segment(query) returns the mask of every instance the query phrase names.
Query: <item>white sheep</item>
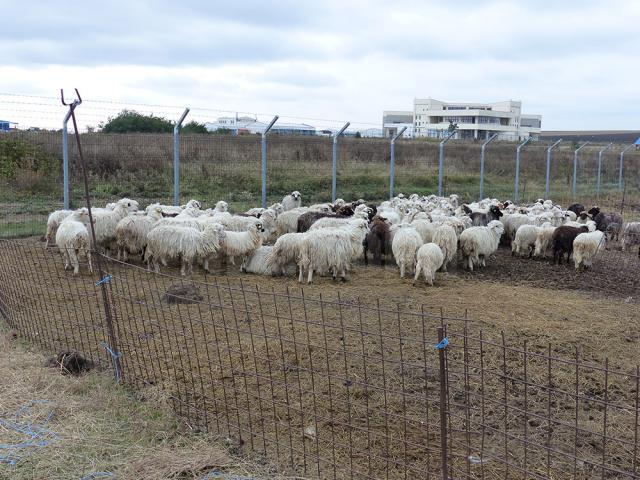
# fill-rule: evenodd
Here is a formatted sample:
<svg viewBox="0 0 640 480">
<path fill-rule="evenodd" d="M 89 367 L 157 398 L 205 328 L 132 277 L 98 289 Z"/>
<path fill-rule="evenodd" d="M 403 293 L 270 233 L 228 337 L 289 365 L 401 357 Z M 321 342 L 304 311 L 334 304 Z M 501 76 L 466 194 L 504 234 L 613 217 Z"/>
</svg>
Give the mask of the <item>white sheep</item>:
<svg viewBox="0 0 640 480">
<path fill-rule="evenodd" d="M 344 226 L 357 219 L 361 219 L 368 220 L 371 209 L 364 205 L 358 205 L 355 210 L 352 216 L 344 218 L 328 217 L 324 217 L 317 220 L 312 224 L 309 230 L 314 230 L 322 228 L 327 228 Z"/>
<path fill-rule="evenodd" d="M 497 220 L 493 220 L 485 227 L 472 227 L 463 231 L 460 237 L 460 247 L 463 257 L 465 265 L 468 265 L 469 270 L 473 270 L 474 265 L 486 266 L 485 257 L 494 253 L 498 248 L 501 236 L 504 232 L 504 227 L 501 222 Z"/>
<path fill-rule="evenodd" d="M 63 256 L 65 271 L 71 265 L 74 270 L 74 275 L 79 274 L 79 263 L 78 256 L 86 256 L 88 264 L 89 271 L 92 272 L 91 254 L 90 247 L 90 238 L 88 230 L 89 222 L 88 210 L 85 207 L 75 211 L 64 219 L 60 224 L 57 230 L 55 240 L 57 245 Z"/>
<path fill-rule="evenodd" d="M 247 216 L 231 215 L 225 214 L 223 215 L 215 215 L 211 218 L 213 218 L 224 226 L 226 230 L 236 232 L 242 232 L 247 231 L 250 227 L 259 223 L 262 223 L 260 219 L 252 216 Z"/>
<path fill-rule="evenodd" d="M 193 261 L 197 258 L 208 259 L 215 255 L 220 250 L 220 240 L 224 235 L 219 224 L 208 224 L 203 231 L 193 228 L 169 226 L 160 226 L 153 229 L 148 233 L 145 259 L 150 267 L 153 262 L 156 273 L 160 273 L 159 261 L 166 265 L 168 260 L 181 258 L 181 276 L 192 272 Z"/>
<path fill-rule="evenodd" d="M 283 208 L 285 212 L 293 209 L 301 207 L 301 195 L 299 191 L 293 191 L 291 194 L 287 195 L 283 198 L 281 203 Z"/>
<path fill-rule="evenodd" d="M 307 282 L 312 283 L 314 271 L 320 273 L 331 272 L 334 280 L 340 275 L 341 281 L 346 281 L 346 272 L 350 269 L 351 263 L 362 250 L 362 243 L 367 233 L 368 229 L 366 221 L 360 220 L 345 226 L 337 228 L 327 228 L 306 232 L 300 247 L 300 257 L 298 262 L 299 272 L 299 282 L 303 282 L 304 270 L 308 272 Z"/>
<path fill-rule="evenodd" d="M 291 210 L 285 211 L 277 217 L 276 222 L 276 233 L 278 237 L 287 233 L 292 233 L 297 232 L 297 228 L 298 218 L 304 213 L 308 212 L 310 210 L 304 206 L 300 208 L 293 209 Z"/>
<path fill-rule="evenodd" d="M 552 252 L 552 240 L 553 234 L 556 228 L 552 226 L 543 226 L 538 229 L 534 246 L 534 257 L 547 257 L 551 256 Z"/>
<path fill-rule="evenodd" d="M 586 269 L 592 266 L 592 261 L 601 246 L 603 246 L 605 242 L 605 233 L 601 231 L 597 230 L 589 233 L 582 233 L 576 236 L 573 242 L 573 257 L 576 271 L 582 266 Z"/>
<path fill-rule="evenodd" d="M 126 263 L 129 254 L 141 254 L 144 259 L 144 253 L 147 243 L 147 235 L 156 225 L 162 218 L 162 212 L 160 207 L 154 207 L 144 216 L 128 216 L 119 221 L 116 227 L 116 241 L 118 249 L 117 257 L 118 261 L 122 258 Z"/>
<path fill-rule="evenodd" d="M 433 236 L 438 226 L 428 220 L 422 219 L 418 219 L 411 222 L 411 226 L 415 228 L 420 235 L 423 243 L 428 243 L 433 241 Z"/>
<path fill-rule="evenodd" d="M 392 242 L 392 251 L 396 262 L 400 269 L 400 277 L 403 278 L 406 270 L 412 271 L 415 267 L 416 257 L 416 252 L 424 243 L 420 234 L 415 227 L 410 224 L 402 223 L 394 234 Z"/>
<path fill-rule="evenodd" d="M 116 250 L 115 242 L 116 228 L 118 222 L 129 215 L 130 211 L 135 211 L 138 207 L 138 202 L 126 198 L 118 201 L 115 207 L 112 211 L 99 211 L 95 213 L 92 210 L 92 214 L 95 221 L 95 232 L 97 245 L 110 250 Z"/>
<path fill-rule="evenodd" d="M 530 258 L 532 257 L 535 250 L 536 239 L 542 227 L 548 228 L 553 226 L 550 222 L 546 222 L 540 227 L 533 225 L 523 225 L 519 227 L 511 244 L 512 252 L 512 256 L 517 255 L 521 256 L 526 255 Z"/>
<path fill-rule="evenodd" d="M 269 260 L 273 270 L 278 275 L 286 275 L 286 266 L 292 262 L 297 264 L 300 259 L 300 253 L 302 242 L 305 237 L 306 233 L 297 233 L 287 233 L 279 237 L 274 244 Z"/>
<path fill-rule="evenodd" d="M 261 246 L 249 256 L 245 258 L 240 268 L 240 270 L 246 273 L 252 273 L 262 275 L 278 275 L 282 272 L 284 274 L 294 274 L 297 268 L 295 263 L 291 262 L 287 263 L 283 267 L 277 266 L 271 261 L 273 250 L 276 246 Z"/>
<path fill-rule="evenodd" d="M 221 250 L 223 254 L 230 258 L 231 263 L 235 265 L 235 257 L 245 257 L 251 254 L 262 245 L 264 229 L 260 220 L 254 218 L 256 223 L 251 224 L 248 230 L 240 232 L 234 231 L 225 231 L 225 235 L 221 243 Z"/>
<path fill-rule="evenodd" d="M 437 227 L 433 235 L 433 243 L 439 247 L 444 257 L 442 264 L 442 271 L 447 271 L 447 265 L 453 261 L 456 257 L 458 238 L 456 234 L 456 230 L 452 226 L 444 224 Z"/>
<path fill-rule="evenodd" d="M 416 284 L 421 273 L 423 273 L 426 282 L 432 286 L 436 275 L 436 271 L 443 266 L 445 257 L 440 247 L 434 243 L 428 243 L 421 246 L 416 253 L 416 268 L 414 280 L 414 285 Z M 452 232 L 455 239 L 455 233 L 452 228 Z"/>
<path fill-rule="evenodd" d="M 75 211 L 71 210 L 57 210 L 49 214 L 47 222 L 46 239 L 45 248 L 49 247 L 49 244 L 55 241 L 56 233 L 58 229 L 61 222 Z"/>
</svg>

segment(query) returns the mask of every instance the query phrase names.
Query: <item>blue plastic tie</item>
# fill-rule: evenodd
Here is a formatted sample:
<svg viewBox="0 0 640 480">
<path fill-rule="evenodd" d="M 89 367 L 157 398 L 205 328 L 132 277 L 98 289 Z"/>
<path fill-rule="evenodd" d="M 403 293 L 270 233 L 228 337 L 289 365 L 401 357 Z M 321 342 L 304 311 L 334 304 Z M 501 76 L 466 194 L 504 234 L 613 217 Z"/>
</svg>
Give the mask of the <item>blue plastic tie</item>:
<svg viewBox="0 0 640 480">
<path fill-rule="evenodd" d="M 118 359 L 121 357 L 121 353 L 113 351 L 107 343 L 103 341 L 99 344 L 104 347 L 111 356 L 115 372 L 116 378 L 116 382 L 119 383 L 121 382 L 121 377 Z"/>
<path fill-rule="evenodd" d="M 22 434 L 29 437 L 27 440 L 16 444 L 0 444 L 0 451 L 7 451 L 8 453 L 0 456 L 0 463 L 5 463 L 14 466 L 25 456 L 33 452 L 29 450 L 20 455 L 21 451 L 38 447 L 45 447 L 57 439 L 59 435 L 45 427 L 54 415 L 52 410 L 41 423 L 35 425 L 32 423 L 20 421 L 20 417 L 28 412 L 33 405 L 40 404 L 48 404 L 52 402 L 45 400 L 34 400 L 27 403 L 17 410 L 12 421 L 0 418 L 0 424 L 6 428 Z"/>
<path fill-rule="evenodd" d="M 449 342 L 448 338 L 446 337 L 444 337 L 442 341 L 440 341 L 436 346 L 435 344 L 434 349 L 436 349 L 440 350 L 444 349 L 448 346 Z"/>
<path fill-rule="evenodd" d="M 226 474 L 217 470 L 209 472 L 199 479 L 202 480 L 212 480 L 216 479 L 225 480 L 259 480 L 258 478 L 252 477 L 239 476 L 231 474 Z"/>
<path fill-rule="evenodd" d="M 109 274 L 103 278 L 94 285 L 98 286 L 101 285 L 101 284 L 109 282 L 113 277 L 113 275 L 111 274 Z"/>
<path fill-rule="evenodd" d="M 92 480 L 98 478 L 103 478 L 112 477 L 115 475 L 111 472 L 95 472 L 87 475 L 81 478 L 80 480 Z"/>
</svg>

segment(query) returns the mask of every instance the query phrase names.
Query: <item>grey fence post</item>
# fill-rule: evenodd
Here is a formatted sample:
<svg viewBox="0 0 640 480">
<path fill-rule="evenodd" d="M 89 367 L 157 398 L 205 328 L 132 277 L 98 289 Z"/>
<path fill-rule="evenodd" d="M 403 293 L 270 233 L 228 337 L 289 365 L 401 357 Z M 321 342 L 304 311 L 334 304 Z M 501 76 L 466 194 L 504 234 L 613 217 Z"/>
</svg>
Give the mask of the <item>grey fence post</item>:
<svg viewBox="0 0 640 480">
<path fill-rule="evenodd" d="M 261 204 L 262 208 L 266 208 L 266 190 L 267 168 L 267 135 L 279 117 L 276 115 L 262 133 L 261 136 L 261 185 L 262 183 L 261 192 Z"/>
<path fill-rule="evenodd" d="M 338 137 L 342 135 L 349 126 L 351 122 L 347 122 L 340 130 L 333 135 L 332 160 L 332 202 L 336 202 L 337 188 L 337 147 Z"/>
<path fill-rule="evenodd" d="M 562 142 L 562 139 L 560 139 L 547 148 L 546 165 L 546 170 L 545 193 L 545 199 L 549 198 L 550 186 L 550 177 L 551 155 L 551 150 L 556 146 Z"/>
<path fill-rule="evenodd" d="M 498 135 L 498 133 L 495 133 L 483 143 L 481 147 L 480 168 L 480 200 L 484 199 L 484 182 L 485 160 L 485 150 L 486 146 L 494 140 Z"/>
<path fill-rule="evenodd" d="M 181 126 L 183 122 L 190 110 L 189 108 L 186 108 L 174 126 L 173 135 L 174 183 L 174 205 L 176 206 L 180 205 L 180 138 L 179 134 Z"/>
<path fill-rule="evenodd" d="M 631 144 L 624 148 L 620 154 L 619 175 L 619 181 L 618 179 L 619 189 L 622 190 L 623 188 L 623 182 L 624 160 L 624 156 L 625 152 L 631 148 L 635 144 Z"/>
<path fill-rule="evenodd" d="M 514 203 L 518 204 L 519 200 L 519 180 L 520 166 L 521 150 L 528 142 L 532 140 L 532 137 L 529 137 L 523 142 L 517 146 L 516 153 L 515 177 L 514 190 Z"/>
<path fill-rule="evenodd" d="M 395 156 L 395 143 L 396 139 L 400 137 L 405 131 L 408 127 L 403 127 L 398 133 L 391 138 L 390 149 L 390 200 L 394 199 L 393 198 L 394 188 L 394 178 Z"/>
<path fill-rule="evenodd" d="M 443 193 L 443 182 L 444 160 L 444 147 L 445 143 L 453 137 L 457 130 L 453 130 L 449 135 L 440 142 L 439 147 L 439 158 L 438 181 L 438 196 L 442 197 Z"/>
<path fill-rule="evenodd" d="M 63 120 L 63 128 L 62 132 L 63 138 L 63 142 L 62 146 L 63 150 L 63 199 L 64 209 L 68 210 L 70 209 L 69 186 L 69 162 L 68 139 L 68 122 L 71 116 L 71 111 L 69 110 L 66 114 Z"/>
<path fill-rule="evenodd" d="M 598 156 L 598 161 L 597 180 L 596 193 L 598 194 L 600 193 L 601 185 L 601 176 L 602 158 L 603 152 L 610 148 L 613 144 L 612 142 L 599 151 Z"/>
<path fill-rule="evenodd" d="M 574 201 L 577 195 L 577 178 L 578 156 L 578 152 L 584 147 L 591 143 L 587 141 L 579 147 L 574 151 L 573 169 L 572 190 L 572 194 Z"/>
</svg>

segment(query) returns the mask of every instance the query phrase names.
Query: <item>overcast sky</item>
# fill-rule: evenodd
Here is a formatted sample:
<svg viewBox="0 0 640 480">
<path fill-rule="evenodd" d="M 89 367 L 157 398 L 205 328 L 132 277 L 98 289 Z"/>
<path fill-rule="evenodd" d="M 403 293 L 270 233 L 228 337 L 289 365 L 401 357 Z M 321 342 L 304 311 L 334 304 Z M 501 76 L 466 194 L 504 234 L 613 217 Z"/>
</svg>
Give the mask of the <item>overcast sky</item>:
<svg viewBox="0 0 640 480">
<path fill-rule="evenodd" d="M 450 101 L 488 102 L 511 99 L 522 100 L 524 112 L 543 114 L 543 129 L 640 129 L 640 0 L 562 1 L 398 1 L 237 1 L 149 0 L 64 2 L 0 0 L 0 92 L 54 96 L 60 87 L 78 87 L 87 99 L 98 98 L 129 102 L 194 106 L 233 111 L 276 113 L 306 117 L 380 123 L 382 109 L 412 109 L 413 98 L 429 97 Z M 11 111 L 10 105 L 0 105 L 0 117 Z"/>
</svg>

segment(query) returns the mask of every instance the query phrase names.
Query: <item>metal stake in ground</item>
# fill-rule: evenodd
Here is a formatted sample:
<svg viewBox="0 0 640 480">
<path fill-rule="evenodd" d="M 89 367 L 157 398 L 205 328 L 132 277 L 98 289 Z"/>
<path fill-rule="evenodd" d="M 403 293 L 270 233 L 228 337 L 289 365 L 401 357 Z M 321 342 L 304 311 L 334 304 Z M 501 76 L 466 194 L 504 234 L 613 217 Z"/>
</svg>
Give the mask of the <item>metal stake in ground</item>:
<svg viewBox="0 0 640 480">
<path fill-rule="evenodd" d="M 63 105 L 68 106 L 73 124 L 74 130 L 83 177 L 85 194 L 85 199 L 90 221 L 90 229 L 95 257 L 99 275 L 98 279 L 101 290 L 105 312 L 105 316 L 111 351 L 118 352 L 116 339 L 110 305 L 108 298 L 106 281 L 102 281 L 105 277 L 101 256 L 98 252 L 91 206 L 88 177 L 75 115 L 75 108 L 83 102 L 77 89 L 75 89 L 77 99 L 70 103 L 65 102 L 63 90 L 61 88 L 61 100 Z M 116 375 L 121 371 L 119 357 L 114 354 L 113 359 Z"/>
</svg>

